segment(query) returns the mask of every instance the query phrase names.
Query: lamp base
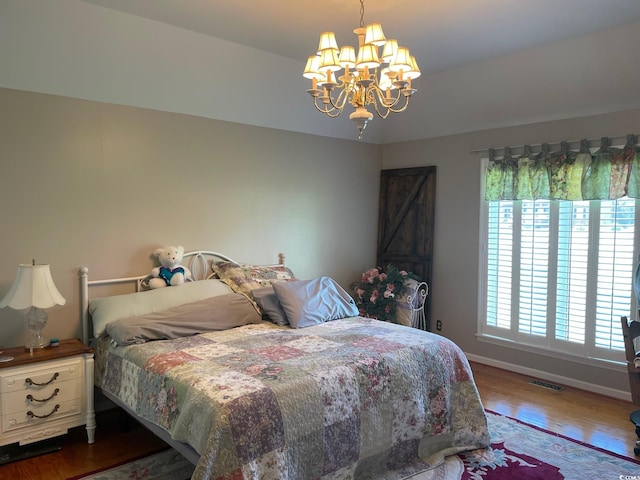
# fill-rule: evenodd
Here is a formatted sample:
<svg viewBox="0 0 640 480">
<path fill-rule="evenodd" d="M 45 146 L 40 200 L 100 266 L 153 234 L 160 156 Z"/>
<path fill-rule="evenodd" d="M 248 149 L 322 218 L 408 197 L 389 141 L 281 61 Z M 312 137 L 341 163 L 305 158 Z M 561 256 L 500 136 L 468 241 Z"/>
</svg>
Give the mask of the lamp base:
<svg viewBox="0 0 640 480">
<path fill-rule="evenodd" d="M 41 349 L 45 348 L 49 346 L 49 341 L 41 341 L 36 343 L 32 342 L 27 343 L 24 348 L 26 349 L 24 350 L 34 350 Z"/>
<path fill-rule="evenodd" d="M 42 338 L 42 331 L 46 324 L 48 319 L 48 316 L 44 310 L 36 307 L 31 307 L 26 316 L 26 325 L 31 333 L 31 338 L 25 346 L 25 350 L 41 349 L 46 347 L 49 345 L 49 341 Z"/>
</svg>

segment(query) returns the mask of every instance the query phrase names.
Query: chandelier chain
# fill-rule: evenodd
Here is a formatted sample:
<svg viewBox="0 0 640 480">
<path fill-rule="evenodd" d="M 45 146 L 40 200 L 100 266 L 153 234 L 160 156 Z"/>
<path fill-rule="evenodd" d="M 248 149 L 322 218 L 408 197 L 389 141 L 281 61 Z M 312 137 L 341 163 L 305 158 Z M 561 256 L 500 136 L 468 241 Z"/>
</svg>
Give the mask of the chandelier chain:
<svg viewBox="0 0 640 480">
<path fill-rule="evenodd" d="M 360 0 L 361 5 L 360 12 L 360 27 L 363 28 L 364 28 L 364 0 Z"/>
</svg>

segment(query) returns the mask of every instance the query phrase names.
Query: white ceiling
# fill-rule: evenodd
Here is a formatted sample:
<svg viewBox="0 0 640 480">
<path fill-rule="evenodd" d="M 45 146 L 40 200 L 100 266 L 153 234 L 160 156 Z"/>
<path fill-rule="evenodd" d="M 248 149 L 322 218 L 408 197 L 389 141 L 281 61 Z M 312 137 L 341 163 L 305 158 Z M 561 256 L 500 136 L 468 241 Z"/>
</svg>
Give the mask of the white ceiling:
<svg viewBox="0 0 640 480">
<path fill-rule="evenodd" d="M 640 22 L 640 0 L 366 0 L 365 5 L 364 23 L 381 22 L 387 38 L 396 38 L 414 54 L 423 73 L 420 82 L 428 87 L 442 80 L 437 74 L 491 59 L 633 23 Z M 308 55 L 315 51 L 320 32 L 327 30 L 335 31 L 339 45 L 358 43 L 352 31 L 360 23 L 360 3 L 356 0 L 253 0 L 245 1 L 211 0 L 83 0 L 86 2 L 190 30 L 300 61 L 302 66 Z M 420 118 L 415 117 L 411 124 L 395 128 L 400 134 L 391 133 L 378 139 L 381 143 L 424 138 L 430 134 L 409 131 Z M 501 119 L 493 116 L 488 126 L 501 124 Z M 454 128 L 436 132 L 440 134 L 455 133 Z M 417 95 L 427 96 L 435 92 L 419 91 Z M 503 123 L 513 124 L 515 120 L 505 118 Z M 455 125 L 457 119 L 451 118 L 448 122 Z M 539 103 L 541 99 L 534 99 L 532 105 Z M 431 73 L 435 82 L 428 81 Z"/>
<path fill-rule="evenodd" d="M 612 27 L 640 21 L 640 0 L 366 0 L 364 23 L 381 22 L 387 38 L 397 38 L 401 44 L 409 47 L 424 73 L 432 73 L 544 44 L 581 36 Z M 230 1 L 225 0 L 84 0 L 92 3 L 231 41 L 247 46 L 303 61 L 315 50 L 321 31 L 336 31 L 338 44 L 357 45 L 357 40 L 352 30 L 360 23 L 360 3 L 356 0 L 269 0 Z"/>
</svg>

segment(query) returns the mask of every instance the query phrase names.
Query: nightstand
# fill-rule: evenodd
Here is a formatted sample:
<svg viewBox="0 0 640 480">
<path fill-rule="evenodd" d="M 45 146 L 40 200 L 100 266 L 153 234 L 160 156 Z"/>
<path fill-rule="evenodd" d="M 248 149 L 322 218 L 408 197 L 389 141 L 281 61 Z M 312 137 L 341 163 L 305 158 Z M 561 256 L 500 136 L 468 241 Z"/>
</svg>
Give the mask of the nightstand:
<svg viewBox="0 0 640 480">
<path fill-rule="evenodd" d="M 0 363 L 0 446 L 17 442 L 22 445 L 66 434 L 69 428 L 85 425 L 89 444 L 94 442 L 96 428 L 93 396 L 94 370 L 93 350 L 77 339 L 60 340 L 59 346 L 33 350 L 33 355 L 23 347 L 5 349 L 4 354 L 15 358 L 11 361 Z"/>
</svg>

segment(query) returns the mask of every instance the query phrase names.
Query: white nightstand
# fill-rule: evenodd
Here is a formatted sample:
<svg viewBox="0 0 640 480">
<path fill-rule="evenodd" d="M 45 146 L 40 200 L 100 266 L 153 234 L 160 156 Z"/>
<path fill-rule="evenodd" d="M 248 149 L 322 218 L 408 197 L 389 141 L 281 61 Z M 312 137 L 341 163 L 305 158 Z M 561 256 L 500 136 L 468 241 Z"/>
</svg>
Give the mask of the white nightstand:
<svg viewBox="0 0 640 480">
<path fill-rule="evenodd" d="M 15 357 L 12 361 L 0 363 L 0 446 L 17 442 L 22 445 L 65 434 L 69 428 L 85 425 L 89 444 L 94 442 L 96 428 L 93 396 L 94 370 L 93 349 L 86 346 L 78 339 L 61 340 L 59 346 L 34 350 L 32 355 L 23 346 L 5 350 L 3 355 Z"/>
</svg>

